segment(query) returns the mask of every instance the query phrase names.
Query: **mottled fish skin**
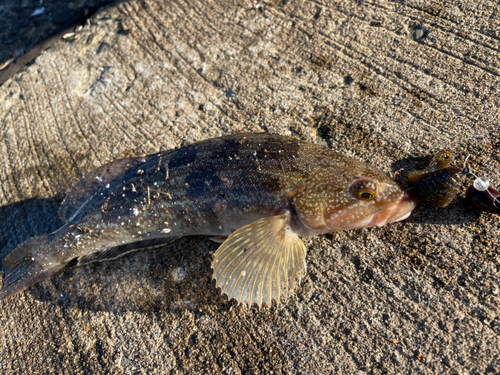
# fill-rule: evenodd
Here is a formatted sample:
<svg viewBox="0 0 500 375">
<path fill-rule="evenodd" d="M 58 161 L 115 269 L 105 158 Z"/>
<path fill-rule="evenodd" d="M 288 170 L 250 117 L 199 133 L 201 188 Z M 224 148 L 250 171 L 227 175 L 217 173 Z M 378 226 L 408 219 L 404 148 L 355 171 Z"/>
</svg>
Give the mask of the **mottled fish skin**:
<svg viewBox="0 0 500 375">
<path fill-rule="evenodd" d="M 427 168 L 421 171 L 414 171 L 410 173 L 408 179 L 410 184 L 417 188 L 417 192 L 420 200 L 430 205 L 440 208 L 447 207 L 457 195 L 459 193 L 462 182 L 461 178 L 462 174 L 462 169 L 451 166 L 454 156 L 450 150 L 445 149 L 440 151 L 436 154 Z"/>
<path fill-rule="evenodd" d="M 228 236 L 233 232 L 257 222 L 263 218 L 268 218 L 272 225 L 262 222 L 255 227 L 265 237 L 269 231 L 274 231 L 269 241 L 274 245 L 290 246 L 291 255 L 285 260 L 274 254 L 275 264 L 258 282 L 269 279 L 269 294 L 256 290 L 267 286 L 232 285 L 245 302 L 270 303 L 271 299 L 279 299 L 279 290 L 289 290 L 283 275 L 273 269 L 281 269 L 288 279 L 297 276 L 298 280 L 305 269 L 305 250 L 298 237 L 343 230 L 381 225 L 406 218 L 415 205 L 415 200 L 398 185 L 376 168 L 334 152 L 325 147 L 277 135 L 248 133 L 207 140 L 175 150 L 162 152 L 144 157 L 122 159 L 101 167 L 87 175 L 68 196 L 61 207 L 61 217 L 67 221 L 63 227 L 53 233 L 32 238 L 24 242 L 4 260 L 6 271 L 4 287 L 0 292 L 0 300 L 13 295 L 46 278 L 74 259 L 78 259 L 80 264 L 115 258 L 131 251 L 163 244 L 184 236 L 196 235 Z M 218 253 L 229 246 L 227 240 Z M 233 247 L 227 253 L 234 258 Z M 256 245 L 260 252 L 264 245 Z M 248 238 L 253 239 L 251 230 Z M 302 269 L 296 273 L 296 266 Z"/>
</svg>

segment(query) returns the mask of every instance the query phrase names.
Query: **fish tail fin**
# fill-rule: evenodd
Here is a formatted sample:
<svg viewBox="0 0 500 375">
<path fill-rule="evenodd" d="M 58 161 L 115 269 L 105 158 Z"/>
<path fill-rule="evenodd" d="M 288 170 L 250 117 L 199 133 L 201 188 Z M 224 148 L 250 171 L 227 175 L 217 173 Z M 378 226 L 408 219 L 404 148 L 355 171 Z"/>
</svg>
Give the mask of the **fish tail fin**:
<svg viewBox="0 0 500 375">
<path fill-rule="evenodd" d="M 51 242 L 48 238 L 48 235 L 42 235 L 26 240 L 13 251 L 9 253 L 3 262 L 3 266 L 5 270 L 4 282 L 2 290 L 0 290 L 0 301 L 20 292 L 45 279 L 58 271 L 65 266 L 65 263 L 56 262 L 52 259 L 47 259 L 51 256 L 40 256 L 41 253 L 46 254 Z"/>
</svg>

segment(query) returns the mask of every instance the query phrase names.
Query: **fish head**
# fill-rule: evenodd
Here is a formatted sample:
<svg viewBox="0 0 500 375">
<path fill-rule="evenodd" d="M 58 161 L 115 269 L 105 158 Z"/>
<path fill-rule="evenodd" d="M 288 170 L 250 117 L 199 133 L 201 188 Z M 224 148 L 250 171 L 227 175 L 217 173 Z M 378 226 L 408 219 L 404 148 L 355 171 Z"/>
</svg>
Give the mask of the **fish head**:
<svg viewBox="0 0 500 375">
<path fill-rule="evenodd" d="M 353 174 L 347 186 L 337 188 L 333 197 L 341 197 L 341 199 L 330 199 L 324 208 L 324 219 L 326 225 L 330 231 L 363 228 L 377 226 L 382 226 L 388 223 L 404 220 L 409 216 L 416 205 L 417 199 L 414 195 L 392 180 L 382 172 L 370 166 L 366 166 L 363 170 Z"/>
<path fill-rule="evenodd" d="M 392 180 L 381 171 L 367 164 L 351 160 L 342 173 L 319 173 L 309 189 L 305 189 L 301 196 L 296 197 L 295 204 L 297 215 L 301 222 L 306 228 L 309 235 L 345 230 L 381 226 L 389 223 L 403 220 L 407 218 L 416 205 L 417 199 L 414 195 Z"/>
</svg>

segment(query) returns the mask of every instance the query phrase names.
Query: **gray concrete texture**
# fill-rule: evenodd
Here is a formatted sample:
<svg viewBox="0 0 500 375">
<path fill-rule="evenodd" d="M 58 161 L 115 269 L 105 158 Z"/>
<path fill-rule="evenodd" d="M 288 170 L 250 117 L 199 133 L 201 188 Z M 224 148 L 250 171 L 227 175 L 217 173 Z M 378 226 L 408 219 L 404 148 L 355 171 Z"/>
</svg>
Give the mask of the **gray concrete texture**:
<svg viewBox="0 0 500 375">
<path fill-rule="evenodd" d="M 27 238 L 57 229 L 61 224 L 56 213 L 63 196 L 80 177 L 99 165 L 121 157 L 152 153 L 215 136 L 244 131 L 267 131 L 320 143 L 374 165 L 404 184 L 410 171 L 424 168 L 433 154 L 441 148 L 451 148 L 461 162 L 470 153 L 471 166 L 479 175 L 487 175 L 494 186 L 500 187 L 500 14 L 497 3 L 470 1 L 277 1 L 133 0 L 113 4 L 95 13 L 73 37 L 60 40 L 0 87 L 0 260 Z M 4 374 L 36 373 L 123 374 L 283 373 L 290 374 L 471 374 L 500 373 L 500 216 L 476 212 L 460 197 L 444 210 L 420 205 L 409 220 L 379 228 L 342 232 L 306 239 L 308 272 L 292 299 L 260 309 L 228 301 L 211 279 L 210 261 L 218 245 L 203 237 L 186 238 L 159 249 L 135 253 L 114 261 L 79 267 L 72 266 L 23 293 L 0 303 L 0 371 Z"/>
<path fill-rule="evenodd" d="M 114 0 L 76 0 L 72 1 L 62 0 L 5 0 L 0 3 L 0 85 L 39 55 L 41 51 L 53 44 L 56 39 L 69 38 L 74 29 L 91 16 L 104 5 L 110 4 Z"/>
</svg>

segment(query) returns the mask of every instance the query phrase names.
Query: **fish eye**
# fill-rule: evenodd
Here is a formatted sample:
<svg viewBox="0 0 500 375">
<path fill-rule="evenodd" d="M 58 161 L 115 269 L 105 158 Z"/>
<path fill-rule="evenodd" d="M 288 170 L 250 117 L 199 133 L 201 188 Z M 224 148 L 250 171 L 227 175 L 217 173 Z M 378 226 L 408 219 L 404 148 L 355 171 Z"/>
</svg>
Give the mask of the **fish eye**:
<svg viewBox="0 0 500 375">
<path fill-rule="evenodd" d="M 351 194 L 355 197 L 361 200 L 372 200 L 376 195 L 376 189 L 375 182 L 371 180 L 367 179 L 358 179 L 351 185 L 350 190 Z"/>
<path fill-rule="evenodd" d="M 365 189 L 358 192 L 357 196 L 359 199 L 366 200 L 370 200 L 374 198 L 375 196 L 375 191 L 369 189 Z"/>
</svg>

